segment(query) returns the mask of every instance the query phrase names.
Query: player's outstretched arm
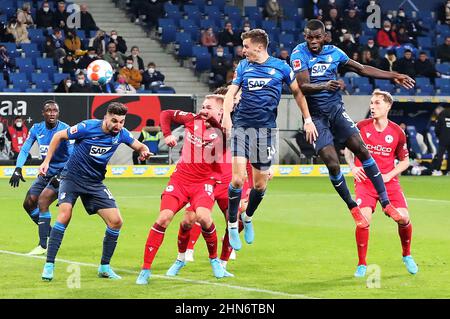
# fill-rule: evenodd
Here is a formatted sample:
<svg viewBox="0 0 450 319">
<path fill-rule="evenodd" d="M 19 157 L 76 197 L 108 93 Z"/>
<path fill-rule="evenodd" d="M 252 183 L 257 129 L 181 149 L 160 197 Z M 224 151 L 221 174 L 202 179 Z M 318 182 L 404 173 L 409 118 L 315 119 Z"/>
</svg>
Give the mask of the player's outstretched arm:
<svg viewBox="0 0 450 319">
<path fill-rule="evenodd" d="M 304 129 L 306 133 L 306 140 L 312 144 L 317 139 L 318 133 L 316 128 L 313 122 L 310 114 L 308 105 L 305 97 L 299 87 L 297 81 L 293 81 L 290 86 L 291 91 L 295 99 L 297 104 L 299 107 L 303 117 L 304 117 Z"/>
<path fill-rule="evenodd" d="M 228 90 L 225 96 L 223 106 L 223 110 L 222 127 L 225 133 L 226 133 L 228 137 L 231 130 L 232 124 L 231 117 L 231 113 L 233 110 L 234 103 L 234 99 L 236 95 L 240 88 L 237 84 L 232 84 L 228 86 Z"/>
<path fill-rule="evenodd" d="M 139 153 L 139 159 L 140 161 L 144 161 L 151 157 L 154 154 L 150 152 L 148 147 L 144 144 L 135 139 L 134 139 L 133 143 L 130 146 L 133 150 Z"/>
<path fill-rule="evenodd" d="M 336 91 L 340 89 L 341 85 L 337 80 L 331 80 L 327 82 L 318 83 L 314 84 L 310 83 L 310 78 L 308 70 L 304 70 L 297 73 L 296 79 L 301 90 L 304 95 L 310 95 L 318 93 L 324 90 L 331 91 Z"/>
<path fill-rule="evenodd" d="M 56 150 L 60 144 L 62 140 L 69 140 L 67 130 L 63 130 L 58 132 L 53 136 L 53 137 L 51 141 L 45 158 L 39 168 L 39 174 L 43 175 L 47 175 L 46 174 L 48 170 L 49 164 Z"/>
<path fill-rule="evenodd" d="M 174 123 L 184 125 L 185 123 L 193 120 L 195 116 L 193 113 L 186 112 L 178 110 L 163 110 L 160 115 L 160 122 L 161 130 L 165 138 L 165 142 L 169 147 L 173 147 L 177 145 L 177 139 L 172 133 L 171 128 L 171 124 Z"/>
<path fill-rule="evenodd" d="M 354 161 L 355 157 L 353 153 L 347 148 L 345 148 L 344 152 L 344 156 L 347 163 L 352 172 L 354 177 L 357 182 L 361 182 L 365 180 L 367 177 L 365 173 L 363 168 L 361 167 L 356 166 Z"/>
<path fill-rule="evenodd" d="M 382 79 L 387 79 L 394 80 L 397 84 L 401 85 L 406 88 L 409 89 L 413 88 L 415 81 L 407 75 L 394 72 L 386 71 L 370 66 L 361 64 L 354 60 L 350 59 L 345 65 L 351 70 L 357 73 L 362 76 L 375 78 Z"/>
</svg>

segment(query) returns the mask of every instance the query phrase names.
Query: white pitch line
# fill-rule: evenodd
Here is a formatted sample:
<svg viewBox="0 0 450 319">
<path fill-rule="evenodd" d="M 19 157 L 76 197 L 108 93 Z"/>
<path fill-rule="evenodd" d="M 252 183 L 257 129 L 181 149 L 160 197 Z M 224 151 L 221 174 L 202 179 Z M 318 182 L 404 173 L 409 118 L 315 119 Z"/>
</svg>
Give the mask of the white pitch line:
<svg viewBox="0 0 450 319">
<path fill-rule="evenodd" d="M 159 275 L 153 275 L 152 273 L 152 277 L 163 279 L 187 282 L 195 284 L 213 285 L 216 286 L 252 292 L 264 293 L 272 295 L 281 296 L 304 299 L 319 299 L 305 295 L 301 294 L 293 294 L 282 292 L 256 288 L 240 286 L 222 283 L 216 283 L 208 281 L 199 280 L 195 280 L 177 277 L 171 277 Z M 97 268 L 98 266 L 97 264 L 87 263 L 80 262 L 62 259 L 57 258 L 56 261 L 58 262 L 83 266 Z M 0 253 L 4 254 L 17 256 L 30 258 L 43 259 L 47 258 L 43 256 L 33 256 L 21 253 L 13 252 L 12 251 L 0 250 Z M 116 271 L 136 275 L 140 272 L 124 269 L 114 268 Z"/>
</svg>

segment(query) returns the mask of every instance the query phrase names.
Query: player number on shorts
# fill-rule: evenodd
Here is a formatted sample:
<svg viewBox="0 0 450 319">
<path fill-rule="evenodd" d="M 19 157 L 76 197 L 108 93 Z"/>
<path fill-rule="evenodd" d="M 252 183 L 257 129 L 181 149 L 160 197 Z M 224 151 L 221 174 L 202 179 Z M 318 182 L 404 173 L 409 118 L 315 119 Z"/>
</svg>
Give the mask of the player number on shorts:
<svg viewBox="0 0 450 319">
<path fill-rule="evenodd" d="M 205 190 L 210 196 L 213 192 L 213 186 L 210 184 L 204 184 L 205 188 Z"/>
<path fill-rule="evenodd" d="M 267 147 L 267 158 L 268 160 L 272 160 L 273 156 L 276 152 L 275 147 L 273 146 L 269 146 L 271 147 Z"/>
<path fill-rule="evenodd" d="M 354 122 L 349 116 L 346 112 L 344 112 L 342 114 L 343 116 L 348 122 L 352 123 L 352 127 L 351 125 L 352 128 L 357 126 L 356 125 Z"/>
<path fill-rule="evenodd" d="M 105 187 L 104 191 L 108 196 L 109 199 L 114 199 L 114 198 L 111 192 L 106 188 Z"/>
</svg>

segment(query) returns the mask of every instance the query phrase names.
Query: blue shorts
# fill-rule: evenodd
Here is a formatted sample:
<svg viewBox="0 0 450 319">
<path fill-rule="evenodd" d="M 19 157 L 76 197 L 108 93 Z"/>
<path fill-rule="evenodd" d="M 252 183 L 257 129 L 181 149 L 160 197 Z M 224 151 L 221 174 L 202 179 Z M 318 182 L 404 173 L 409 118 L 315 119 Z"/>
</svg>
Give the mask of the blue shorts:
<svg viewBox="0 0 450 319">
<path fill-rule="evenodd" d="M 38 175 L 38 176 L 33 183 L 30 188 L 28 192 L 29 195 L 39 196 L 44 189 L 47 188 L 51 190 L 56 193 L 58 193 L 58 188 L 56 188 L 52 185 L 50 184 L 50 180 L 51 180 L 53 176 L 46 176 Z"/>
<path fill-rule="evenodd" d="M 244 128 L 240 127 L 232 129 L 232 137 L 231 146 L 232 156 L 244 157 L 249 160 L 250 164 L 257 169 L 263 171 L 267 171 L 275 161 L 275 156 L 278 155 L 278 128 Z"/>
<path fill-rule="evenodd" d="M 58 201 L 58 205 L 65 203 L 70 203 L 73 207 L 78 197 L 80 197 L 85 208 L 89 215 L 96 214 L 100 209 L 117 208 L 116 202 L 108 188 L 101 182 L 91 183 L 84 183 L 81 185 L 69 178 L 63 178 L 60 183 Z"/>
<path fill-rule="evenodd" d="M 351 119 L 345 111 L 344 107 L 340 104 L 334 111 L 329 114 L 320 114 L 312 115 L 312 119 L 318 132 L 318 138 L 314 144 L 314 148 L 317 154 L 325 146 L 337 144 L 344 144 L 350 136 L 359 133 L 356 123 Z"/>
</svg>

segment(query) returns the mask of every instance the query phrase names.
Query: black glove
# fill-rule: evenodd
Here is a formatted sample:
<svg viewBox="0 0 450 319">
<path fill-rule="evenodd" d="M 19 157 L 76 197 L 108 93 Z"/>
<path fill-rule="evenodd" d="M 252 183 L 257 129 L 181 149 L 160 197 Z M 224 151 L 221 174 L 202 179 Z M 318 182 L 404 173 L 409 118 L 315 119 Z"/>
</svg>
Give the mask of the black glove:
<svg viewBox="0 0 450 319">
<path fill-rule="evenodd" d="M 61 178 L 60 174 L 56 174 L 58 175 L 53 176 L 50 181 L 49 183 L 55 188 L 58 189 L 60 184 Z"/>
<path fill-rule="evenodd" d="M 21 179 L 24 182 L 26 182 L 22 174 L 22 168 L 18 167 L 16 167 L 15 170 L 12 175 L 9 181 L 9 184 L 13 187 L 18 187 Z"/>
</svg>

